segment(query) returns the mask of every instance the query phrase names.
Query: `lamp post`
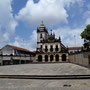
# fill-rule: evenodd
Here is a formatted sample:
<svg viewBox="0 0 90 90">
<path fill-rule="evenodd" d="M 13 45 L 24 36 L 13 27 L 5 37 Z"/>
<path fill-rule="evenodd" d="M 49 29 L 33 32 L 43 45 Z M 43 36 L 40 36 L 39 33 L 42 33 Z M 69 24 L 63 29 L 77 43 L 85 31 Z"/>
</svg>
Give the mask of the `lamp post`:
<svg viewBox="0 0 90 90">
<path fill-rule="evenodd" d="M 76 46 L 76 35 L 74 35 L 75 41 L 75 48 Z"/>
</svg>

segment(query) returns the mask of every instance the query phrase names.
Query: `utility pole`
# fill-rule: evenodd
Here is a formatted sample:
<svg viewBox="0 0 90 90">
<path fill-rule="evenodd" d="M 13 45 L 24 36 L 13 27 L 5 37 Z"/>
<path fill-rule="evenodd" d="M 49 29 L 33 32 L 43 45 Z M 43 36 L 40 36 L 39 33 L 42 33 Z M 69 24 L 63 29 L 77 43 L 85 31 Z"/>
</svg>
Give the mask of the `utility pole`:
<svg viewBox="0 0 90 90">
<path fill-rule="evenodd" d="M 74 35 L 75 41 L 75 48 L 76 46 L 76 35 Z M 75 63 L 76 61 L 76 53 L 75 55 Z M 75 49 L 74 54 L 76 51 Z"/>
<path fill-rule="evenodd" d="M 76 35 L 74 35 L 75 41 L 75 48 L 76 46 Z"/>
<path fill-rule="evenodd" d="M 22 39 L 23 43 L 23 48 L 25 48 L 25 39 Z"/>
</svg>

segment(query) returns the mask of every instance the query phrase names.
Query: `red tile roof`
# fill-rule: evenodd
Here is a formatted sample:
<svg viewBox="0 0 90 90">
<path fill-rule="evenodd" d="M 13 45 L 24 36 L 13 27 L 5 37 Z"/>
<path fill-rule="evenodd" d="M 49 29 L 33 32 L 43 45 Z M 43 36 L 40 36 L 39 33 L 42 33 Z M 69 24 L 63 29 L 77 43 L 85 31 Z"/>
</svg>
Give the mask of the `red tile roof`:
<svg viewBox="0 0 90 90">
<path fill-rule="evenodd" d="M 80 50 L 84 49 L 84 47 L 69 47 L 68 50 Z"/>
<path fill-rule="evenodd" d="M 31 51 L 34 53 L 36 53 L 36 51 Z"/>
<path fill-rule="evenodd" d="M 35 52 L 30 51 L 26 49 L 15 46 L 11 45 L 7 45 L 9 46 L 15 50 L 24 51 L 24 52 L 35 53 Z"/>
</svg>

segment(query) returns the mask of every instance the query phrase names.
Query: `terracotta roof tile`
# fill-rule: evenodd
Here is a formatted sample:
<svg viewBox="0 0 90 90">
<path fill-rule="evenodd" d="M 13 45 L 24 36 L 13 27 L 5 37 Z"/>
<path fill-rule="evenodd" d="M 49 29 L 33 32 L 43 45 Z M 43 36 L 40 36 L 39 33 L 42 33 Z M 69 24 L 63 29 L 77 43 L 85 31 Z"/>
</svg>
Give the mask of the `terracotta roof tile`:
<svg viewBox="0 0 90 90">
<path fill-rule="evenodd" d="M 84 47 L 69 47 L 68 50 L 80 50 L 84 49 Z"/>
<path fill-rule="evenodd" d="M 36 53 L 36 51 L 31 51 L 34 53 Z"/>
<path fill-rule="evenodd" d="M 26 49 L 15 46 L 11 45 L 7 45 L 16 50 L 18 50 L 23 51 L 31 53 L 35 53 Z"/>
</svg>

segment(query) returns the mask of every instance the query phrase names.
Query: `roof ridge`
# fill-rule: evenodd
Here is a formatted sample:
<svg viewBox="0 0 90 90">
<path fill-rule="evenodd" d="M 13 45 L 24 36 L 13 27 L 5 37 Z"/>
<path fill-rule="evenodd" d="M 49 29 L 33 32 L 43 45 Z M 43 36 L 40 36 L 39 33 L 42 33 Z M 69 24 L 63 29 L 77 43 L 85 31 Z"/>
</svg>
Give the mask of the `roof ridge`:
<svg viewBox="0 0 90 90">
<path fill-rule="evenodd" d="M 12 45 L 7 45 L 13 48 L 14 49 L 19 50 L 17 49 L 22 50 L 24 50 L 29 52 L 33 52 L 27 49 L 16 46 Z"/>
</svg>

